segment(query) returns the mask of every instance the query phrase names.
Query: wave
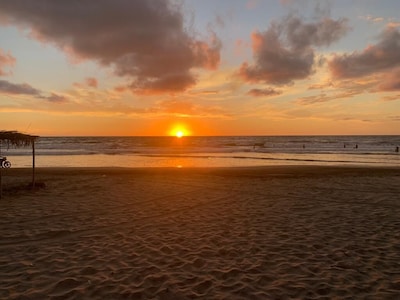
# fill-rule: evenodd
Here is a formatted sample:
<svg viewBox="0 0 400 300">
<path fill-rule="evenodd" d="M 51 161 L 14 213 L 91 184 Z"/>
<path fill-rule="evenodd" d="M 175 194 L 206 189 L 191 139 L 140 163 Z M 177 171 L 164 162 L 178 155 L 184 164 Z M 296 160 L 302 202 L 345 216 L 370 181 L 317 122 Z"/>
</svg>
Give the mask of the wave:
<svg viewBox="0 0 400 300">
<path fill-rule="evenodd" d="M 329 163 L 375 163 L 400 165 L 400 153 L 396 152 L 396 148 L 400 146 L 400 136 L 263 136 L 214 137 L 185 137 L 181 139 L 173 137 L 41 137 L 36 145 L 36 155 L 43 161 L 50 161 L 65 160 L 77 162 L 83 166 L 88 160 L 92 161 L 109 160 L 112 156 L 112 161 L 118 165 L 118 160 L 130 160 L 135 161 L 146 158 L 153 159 L 157 157 L 164 160 L 173 158 L 199 160 L 205 158 L 222 161 L 226 164 L 237 164 L 239 159 L 243 163 L 262 164 L 270 162 Z M 24 158 L 33 155 L 30 148 L 11 149 L 1 149 L 0 156 Z"/>
<path fill-rule="evenodd" d="M 253 160 L 258 160 L 281 161 L 304 162 L 310 162 L 333 163 L 354 163 L 358 164 L 369 163 L 375 163 L 373 164 L 383 163 L 380 161 L 368 161 L 360 159 L 358 160 L 354 160 L 354 157 L 348 157 L 348 159 L 329 159 L 328 157 L 323 159 L 311 158 L 289 157 L 273 157 L 271 156 L 267 157 L 259 156 L 261 157 L 251 156 L 243 156 L 233 155 L 229 156 L 225 155 L 217 155 L 219 156 L 213 155 L 153 155 L 147 154 L 142 156 L 150 157 L 167 158 L 178 158 L 201 159 L 230 159 Z M 386 163 L 391 164 L 391 161 Z"/>
</svg>

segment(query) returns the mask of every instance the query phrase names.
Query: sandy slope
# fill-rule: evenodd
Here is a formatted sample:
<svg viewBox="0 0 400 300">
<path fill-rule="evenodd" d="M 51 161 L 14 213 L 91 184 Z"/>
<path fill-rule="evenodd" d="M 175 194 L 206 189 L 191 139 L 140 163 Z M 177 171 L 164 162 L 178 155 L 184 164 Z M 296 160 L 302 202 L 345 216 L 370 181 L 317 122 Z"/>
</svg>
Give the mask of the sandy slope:
<svg viewBox="0 0 400 300">
<path fill-rule="evenodd" d="M 400 299 L 400 169 L 333 168 L 325 167 L 269 167 L 265 168 L 196 169 L 38 169 L 38 180 L 46 182 L 46 189 L 35 191 L 5 192 L 0 203 L 0 299 L 85 299 L 341 299 Z M 10 169 L 2 180 L 6 190 L 21 181 L 29 181 L 29 170 Z"/>
</svg>

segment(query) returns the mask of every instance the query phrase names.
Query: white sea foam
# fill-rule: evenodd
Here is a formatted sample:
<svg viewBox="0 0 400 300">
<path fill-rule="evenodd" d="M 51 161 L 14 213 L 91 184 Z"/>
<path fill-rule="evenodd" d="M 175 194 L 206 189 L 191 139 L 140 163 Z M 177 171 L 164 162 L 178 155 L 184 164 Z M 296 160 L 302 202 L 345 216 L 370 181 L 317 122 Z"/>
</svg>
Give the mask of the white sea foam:
<svg viewBox="0 0 400 300">
<path fill-rule="evenodd" d="M 175 137 L 41 137 L 36 144 L 37 166 L 42 167 L 67 167 L 82 166 L 105 167 L 113 166 L 120 167 L 169 167 L 250 166 L 301 164 L 320 164 L 325 165 L 356 164 L 400 166 L 400 154 L 395 150 L 400 144 L 400 136 L 242 136 L 214 137 L 186 137 L 179 139 Z M 31 165 L 31 149 L 27 148 L 17 149 L 7 148 L 3 145 L 1 154 L 8 157 L 12 161 L 13 167 L 25 167 Z"/>
</svg>

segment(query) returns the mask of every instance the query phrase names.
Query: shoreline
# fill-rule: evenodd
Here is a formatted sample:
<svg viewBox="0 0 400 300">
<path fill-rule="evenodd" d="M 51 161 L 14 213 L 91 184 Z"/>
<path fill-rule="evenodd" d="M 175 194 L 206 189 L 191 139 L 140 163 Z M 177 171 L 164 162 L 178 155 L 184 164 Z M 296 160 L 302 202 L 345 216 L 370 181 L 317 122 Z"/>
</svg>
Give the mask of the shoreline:
<svg viewBox="0 0 400 300">
<path fill-rule="evenodd" d="M 132 154 L 114 153 L 104 154 L 98 153 L 67 155 L 36 155 L 36 167 L 78 167 L 82 166 L 93 167 L 163 167 L 200 167 L 209 168 L 210 166 L 217 167 L 248 167 L 265 166 L 288 165 L 316 165 L 339 166 L 399 166 L 400 162 L 398 153 L 370 153 L 356 152 L 352 153 L 330 152 L 283 152 L 233 151 L 235 152 L 196 152 L 192 153 L 183 151 L 175 154 L 169 153 L 138 153 Z M 13 167 L 30 167 L 32 160 L 29 155 L 21 156 L 14 156 L 10 154 L 6 156 L 11 162 Z"/>
<path fill-rule="evenodd" d="M 36 170 L 54 170 L 73 169 L 77 170 L 81 169 L 96 170 L 103 170 L 107 169 L 114 170 L 145 170 L 150 169 L 155 170 L 159 169 L 202 170 L 222 170 L 227 169 L 238 170 L 247 169 L 251 170 L 264 169 L 281 169 L 286 168 L 295 170 L 296 169 L 323 169 L 321 168 L 330 169 L 398 169 L 400 170 L 400 166 L 371 165 L 356 165 L 358 164 L 350 165 L 311 165 L 295 164 L 291 165 L 283 164 L 277 164 L 275 165 L 244 166 L 226 166 L 190 167 L 167 166 L 155 167 L 135 167 L 127 166 L 129 167 L 111 166 L 71 166 L 66 167 L 62 166 L 60 167 L 54 166 L 36 167 Z M 14 167 L 6 169 L 2 169 L 8 171 L 17 170 L 19 171 L 33 169 L 30 167 Z"/>
</svg>

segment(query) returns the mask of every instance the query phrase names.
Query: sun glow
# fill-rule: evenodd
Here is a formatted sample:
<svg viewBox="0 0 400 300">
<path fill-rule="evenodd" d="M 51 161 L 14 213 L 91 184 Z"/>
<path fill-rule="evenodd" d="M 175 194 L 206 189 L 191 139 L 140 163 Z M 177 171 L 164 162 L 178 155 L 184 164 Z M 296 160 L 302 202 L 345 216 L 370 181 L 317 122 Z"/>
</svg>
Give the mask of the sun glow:
<svg viewBox="0 0 400 300">
<path fill-rule="evenodd" d="M 190 135 L 190 133 L 186 126 L 185 126 L 181 124 L 173 126 L 171 130 L 169 131 L 169 135 L 172 136 L 176 136 L 174 137 L 181 138 Z"/>
</svg>

